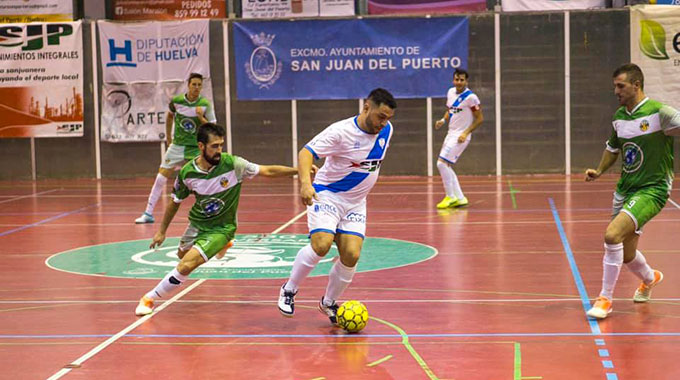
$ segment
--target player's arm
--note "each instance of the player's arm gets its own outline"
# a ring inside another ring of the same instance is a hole
[[[266,177],[280,177],[293,176],[297,173],[297,169],[292,167],[277,165],[259,165],[259,171],[258,175]]]
[[[664,133],[669,136],[680,136],[680,112],[673,108],[667,105],[663,105],[659,111],[659,114],[661,123],[661,127]]]
[[[448,109],[447,110],[442,118],[436,121],[435,125],[435,129],[438,129],[442,127],[443,126],[448,124],[450,120],[450,113]]]
[[[168,146],[171,144],[172,140],[172,129],[174,122],[174,113],[172,112],[167,112],[165,127],[166,131],[166,142]]]
[[[181,204],[174,201],[167,205],[159,231],[154,235],[150,248],[158,247],[162,244],[166,237],[166,233],[168,228],[170,224],[177,212]]]
[[[585,181],[593,181],[601,176],[601,174],[610,168],[616,161],[618,157],[619,153],[618,151],[614,152],[606,148],[603,152],[600,162],[597,169],[587,169],[585,173],[586,174]]]
[[[482,111],[480,106],[478,105],[472,108],[473,120],[470,126],[459,136],[458,141],[460,143],[464,142],[469,134],[477,128],[484,120]]]
[[[312,153],[306,148],[301,149],[298,155],[298,167],[297,172],[301,186],[300,191],[301,200],[304,205],[312,205],[312,199],[319,199],[312,185],[312,180],[311,175],[315,172],[314,170],[315,166],[313,165],[314,157]]]

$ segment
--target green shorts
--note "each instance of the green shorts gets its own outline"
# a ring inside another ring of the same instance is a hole
[[[642,227],[662,210],[665,205],[668,198],[668,192],[664,189],[652,187],[647,187],[625,196],[615,192],[613,202],[612,219],[617,216],[619,212],[623,212],[629,215],[634,221],[637,234],[641,234]]]
[[[232,225],[226,226],[220,229],[201,230],[190,224],[189,225],[180,240],[179,247],[181,250],[186,251],[193,247],[197,249],[206,262],[208,261],[225,247],[229,241],[233,240],[236,231],[236,227]]]

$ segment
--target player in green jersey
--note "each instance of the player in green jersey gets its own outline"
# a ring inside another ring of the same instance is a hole
[[[185,162],[193,158],[199,154],[196,138],[196,131],[199,126],[208,122],[214,123],[216,120],[213,107],[209,100],[201,95],[203,83],[203,76],[198,73],[191,73],[188,80],[188,91],[184,94],[177,95],[171,99],[166,119],[166,140],[168,148],[165,154],[149,196],[146,209],[142,215],[135,220],[135,224],[154,223],[153,210],[167,182],[172,176],[175,170],[182,167]]]
[[[200,154],[183,166],[175,182],[173,193],[173,201],[167,206],[160,229],[153,238],[149,248],[159,247],[165,239],[167,228],[178,210],[181,202],[193,193],[196,200],[189,214],[189,224],[180,241],[178,249],[179,264],[158,283],[155,288],[142,297],[135,311],[136,315],[146,315],[153,311],[154,300],[167,297],[174,293],[188,277],[192,271],[215,256],[222,257],[228,248],[237,228],[237,211],[242,180],[258,175],[268,177],[294,176],[297,172],[297,168],[275,165],[259,165],[249,162],[242,158],[222,152],[225,133],[222,127],[212,123],[199,126],[197,137]]]
[[[680,116],[675,109],[646,97],[644,93],[644,75],[636,64],[627,64],[617,68],[613,75],[614,91],[621,106],[614,115],[611,134],[597,169],[586,169],[585,181],[593,181],[616,162],[618,155],[622,152],[622,172],[614,194],[612,218],[605,232],[602,291],[587,315],[602,320],[612,311],[613,292],[623,263],[642,281],[632,298],[634,302],[648,302],[651,295],[651,289],[663,280],[663,274],[649,266],[637,246],[642,227],[662,210],[669,196],[673,179],[673,138],[666,132],[680,127]]]

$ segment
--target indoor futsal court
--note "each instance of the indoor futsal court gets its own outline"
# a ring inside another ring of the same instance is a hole
[[[160,377],[170,379],[515,379],[680,379],[680,367],[676,365],[680,324],[675,235],[680,225],[677,189],[659,216],[646,225],[639,249],[667,276],[649,304],[634,304],[631,299],[639,279],[623,269],[616,289],[613,314],[601,322],[587,319],[585,312],[601,287],[602,235],[609,221],[611,194],[617,176],[607,176],[594,183],[584,183],[582,176],[546,176],[462,177],[471,204],[465,208],[437,211],[434,206],[443,193],[438,177],[382,177],[369,196],[367,240],[355,279],[342,298],[365,302],[371,317],[365,330],[353,335],[332,326],[315,307],[326,283],[323,261],[300,288],[295,318],[283,318],[276,307],[277,294],[289,268],[283,253],[277,261],[271,258],[306,237],[307,226],[293,179],[247,181],[243,186],[236,243],[224,258],[196,272],[176,296],[159,305],[152,315],[138,319],[133,313],[140,296],[161,278],[173,256],[172,238],[181,235],[185,223],[172,223],[166,244],[155,253],[147,248],[157,224],[130,225],[147,193],[148,179],[135,180],[8,182],[0,183],[0,239],[4,258],[0,273],[4,283],[0,298],[2,379],[131,379]],[[185,221],[189,206],[180,209],[175,221]],[[231,279],[220,278],[225,267]]]

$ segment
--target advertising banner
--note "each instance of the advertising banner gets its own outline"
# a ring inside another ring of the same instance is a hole
[[[644,90],[646,95],[655,100],[663,102],[676,108],[680,108],[680,83],[677,79],[680,75],[680,7],[669,5],[641,5],[630,8],[630,49],[632,62],[640,66],[645,77]]]
[[[394,19],[312,20],[256,22],[234,22],[234,37],[237,95],[238,99],[363,99],[373,88],[382,87],[392,92],[396,97],[411,98],[441,96],[450,85],[454,68],[467,67],[469,21],[464,17],[446,18]]]
[[[538,11],[559,10],[606,8],[605,0],[503,0],[501,4],[503,11]]]
[[[209,20],[189,20],[185,21],[149,22],[126,24],[104,21],[98,21],[100,40],[100,59],[103,71],[104,86],[102,94],[101,136],[103,141],[115,142],[124,141],[160,141],[165,139],[165,119],[171,97],[187,90],[187,79],[191,73],[201,73],[204,78],[202,95],[212,101],[212,89],[209,64]]]
[[[83,69],[82,26],[80,22],[9,24],[0,25],[0,66],[0,133],[0,137],[67,137],[83,135]]]
[[[432,14],[455,13],[483,11],[487,10],[486,0],[368,0],[368,14]]]
[[[264,18],[268,19],[275,18],[308,17],[331,16],[347,16],[355,14],[355,4],[354,0],[271,0],[267,1],[259,0],[241,0],[242,18]]]
[[[223,18],[227,18],[226,4],[226,0],[156,0],[152,1],[146,0],[112,0],[113,6],[113,20],[171,20],[194,19]]]
[[[0,3],[0,23],[20,23],[39,22],[62,21],[73,21],[73,1],[69,0],[2,0]]]

